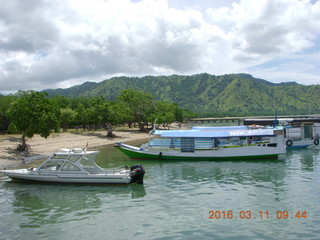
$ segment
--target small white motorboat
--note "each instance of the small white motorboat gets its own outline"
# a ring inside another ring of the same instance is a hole
[[[144,167],[140,164],[134,165],[130,167],[127,165],[125,169],[111,170],[107,170],[102,168],[95,163],[94,158],[99,152],[95,150],[88,150],[80,148],[75,149],[62,149],[57,151],[45,161],[37,168],[4,170],[0,170],[0,172],[15,180],[36,182],[59,183],[86,184],[125,184],[134,183],[143,184],[143,179],[145,172]]]

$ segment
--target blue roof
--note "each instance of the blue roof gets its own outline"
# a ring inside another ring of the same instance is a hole
[[[192,130],[229,130],[244,129],[248,129],[248,127],[246,126],[214,126],[216,127],[210,126],[203,127],[199,126],[194,126],[193,125]]]
[[[156,130],[153,135],[159,135],[162,137],[194,137],[215,138],[239,137],[247,137],[268,136],[273,136],[275,135],[273,129],[237,129],[233,130]]]

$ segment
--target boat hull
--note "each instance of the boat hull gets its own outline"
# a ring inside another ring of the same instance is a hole
[[[285,144],[287,148],[288,149],[305,148],[309,147],[310,146],[315,146],[319,144],[319,140],[315,139],[305,139],[293,140],[289,138],[287,138],[283,140],[285,140]]]
[[[252,159],[256,159],[277,158],[279,154],[285,154],[285,148],[281,149],[277,148],[273,149],[269,149],[272,147],[262,147],[256,146],[228,148],[222,148],[215,150],[196,150],[193,152],[182,152],[177,150],[165,151],[150,151],[136,148],[126,144],[122,144],[117,148],[129,157],[133,159],[144,159],[167,160],[225,160],[231,160]]]
[[[118,175],[96,174],[76,174],[52,173],[54,174],[40,173],[35,171],[31,171],[27,169],[18,169],[14,170],[6,170],[0,171],[9,177],[14,180],[22,181],[35,182],[51,183],[72,184],[128,184],[132,181],[129,175]]]

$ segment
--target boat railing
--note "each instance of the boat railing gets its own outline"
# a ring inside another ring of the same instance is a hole
[[[52,152],[55,154],[64,154],[79,153],[83,153],[95,151],[98,151],[98,149],[90,148],[62,148],[60,149],[56,149]]]
[[[19,169],[19,173],[25,174],[29,172],[29,171],[33,171],[33,169]],[[17,170],[13,169],[5,169],[7,168],[3,169],[7,172],[14,173],[16,173]]]
[[[179,138],[157,138],[150,141],[148,145],[142,146],[142,148],[157,149],[157,150],[168,151],[186,149],[204,150],[211,149],[226,148],[231,147],[252,146],[256,145],[262,146],[262,144],[266,144],[271,143],[270,138],[256,137],[251,138],[223,138],[219,139],[207,138],[197,138],[186,140],[182,140]]]
[[[320,135],[320,125],[314,125],[313,130],[313,138],[318,139],[319,139]]]
[[[103,171],[104,170],[106,174],[121,174],[126,175],[130,173],[130,171],[122,168],[120,167],[116,168],[110,169],[105,169],[104,167]]]

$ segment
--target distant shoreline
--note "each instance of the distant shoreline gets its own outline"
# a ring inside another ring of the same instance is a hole
[[[124,142],[125,141],[148,138],[148,134],[140,132],[136,129],[129,129],[116,130],[114,132],[117,137],[111,138],[106,137],[107,131],[88,131],[80,133],[53,133],[46,139],[36,135],[30,139],[27,140],[27,144],[32,148],[27,152],[19,152],[14,150],[20,141],[21,135],[17,134],[4,135],[0,135],[0,169],[15,167],[23,163],[27,160],[36,160],[52,154],[55,150],[63,148],[84,148],[88,142],[88,148],[96,147],[113,144],[120,141]]]

